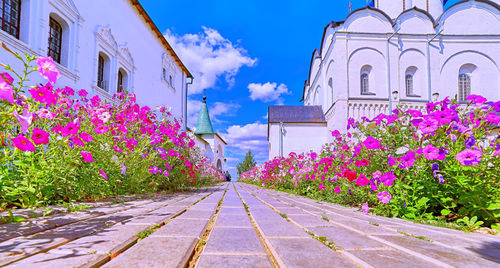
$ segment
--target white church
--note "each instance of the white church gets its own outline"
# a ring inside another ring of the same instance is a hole
[[[500,100],[500,0],[475,0],[461,1],[444,10],[445,0],[375,0],[367,7],[351,12],[344,21],[333,21],[325,26],[321,46],[312,53],[309,75],[304,85],[302,101],[309,115],[320,106],[324,118],[314,117],[315,121],[304,120],[296,122],[300,116],[281,117],[272,115],[291,114],[281,108],[269,107],[268,137],[270,144],[269,159],[292,152],[318,151],[325,142],[329,140],[331,131],[339,130],[345,134],[348,118],[359,120],[363,117],[372,118],[381,113],[389,113],[398,106],[420,110],[429,102],[449,97],[463,103],[469,94],[479,94],[490,100]],[[303,137],[300,145],[296,141],[298,136]],[[273,113],[273,109],[282,109]],[[290,107],[291,111],[297,108]]]
[[[192,83],[193,77],[167,41],[137,0],[0,0],[0,15],[1,21],[0,40],[13,51],[40,56],[50,56],[57,62],[57,66],[62,75],[55,86],[69,86],[76,90],[85,89],[92,95],[100,95],[102,99],[111,100],[113,94],[124,90],[136,94],[138,103],[154,108],[167,105],[172,108],[171,112],[178,120],[182,120],[184,130],[186,129],[187,113],[187,96],[188,84]],[[0,62],[5,64],[9,63],[18,69],[22,68],[13,56],[0,48]],[[44,82],[36,73],[30,77],[32,84]]]

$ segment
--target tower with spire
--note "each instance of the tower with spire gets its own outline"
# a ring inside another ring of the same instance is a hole
[[[224,170],[225,156],[225,147],[227,144],[224,140],[213,128],[210,117],[207,102],[206,92],[204,91],[203,101],[199,113],[195,131],[194,130],[194,135],[197,146],[202,150],[207,158],[211,160],[218,170],[222,171]]]

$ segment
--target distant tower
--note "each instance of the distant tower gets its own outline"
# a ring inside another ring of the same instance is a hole
[[[212,126],[206,102],[206,94],[204,94],[203,101],[199,114],[197,123],[196,128],[195,134],[213,134],[215,133]]]
[[[375,7],[382,10],[386,13],[393,19],[397,18],[404,10],[410,9],[414,7],[424,10],[430,13],[435,20],[443,13],[443,7],[447,0],[375,0]]]

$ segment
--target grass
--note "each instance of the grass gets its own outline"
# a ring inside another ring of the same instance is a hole
[[[328,222],[329,222],[329,218],[323,215],[322,218],[324,220]]]
[[[368,223],[375,226],[379,226],[379,224],[374,222],[369,221],[371,222]]]
[[[398,230],[398,233],[402,234],[406,236],[411,237],[422,240],[429,242],[433,242],[434,241],[424,236],[418,236],[404,232],[400,230]]]
[[[311,237],[319,241],[330,248],[336,251],[341,250],[343,250],[344,249],[336,245],[333,241],[328,239],[324,236],[318,236],[314,234],[314,233],[310,231],[306,231]]]
[[[279,213],[280,216],[286,219],[288,218],[287,214],[283,213]]]
[[[160,226],[161,225],[155,224],[153,226],[142,231],[136,235],[138,239],[137,242],[138,242],[145,238],[149,236],[157,230]]]

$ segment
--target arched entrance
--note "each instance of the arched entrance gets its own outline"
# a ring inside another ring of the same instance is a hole
[[[217,166],[216,164],[217,170],[222,171],[222,163],[220,159],[217,160]]]

